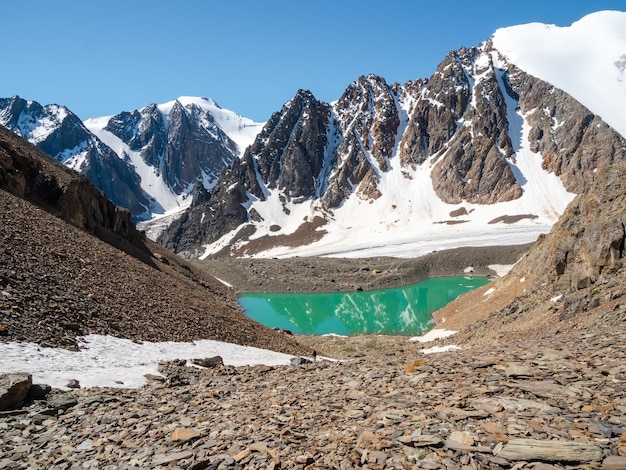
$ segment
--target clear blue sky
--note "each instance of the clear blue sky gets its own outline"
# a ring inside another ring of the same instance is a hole
[[[321,0],[310,2],[295,0],[162,0],[56,0],[2,1],[0,98],[16,95],[46,104],[53,103],[65,105],[83,119],[137,109],[153,102],[162,103],[183,95],[211,97],[221,106],[258,121],[265,121],[301,88],[310,90],[319,100],[332,101],[338,99],[349,84],[360,76],[372,73],[382,76],[390,83],[429,77],[448,51],[465,46],[476,46],[491,36],[497,28],[532,22],[540,22],[566,26],[592,11],[626,9],[625,0],[569,0],[565,2],[546,0],[521,0],[513,2],[486,0],[463,1],[369,0]]]

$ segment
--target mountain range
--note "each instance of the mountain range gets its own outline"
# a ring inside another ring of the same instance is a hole
[[[194,258],[222,254],[271,256],[318,255],[366,256],[386,254],[413,256],[451,246],[529,243],[550,229],[576,194],[581,193],[600,169],[626,159],[626,120],[620,110],[626,106],[626,37],[626,12],[597,12],[565,28],[533,24],[501,29],[480,45],[449,52],[431,77],[394,85],[375,75],[362,76],[349,85],[337,102],[320,102],[308,90],[301,90],[265,123],[256,123],[203,98],[181,97],[171,102],[83,122],[68,109],[57,105],[43,105],[17,97],[0,99],[0,122],[66,165],[83,173],[117,204],[127,208],[150,236],[175,252]]]

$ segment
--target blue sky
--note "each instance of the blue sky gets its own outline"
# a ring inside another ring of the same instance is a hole
[[[133,110],[153,102],[162,103],[183,95],[211,97],[221,106],[258,121],[265,121],[301,88],[310,90],[320,100],[333,101],[339,98],[347,86],[361,75],[372,73],[382,76],[390,83],[429,77],[448,51],[465,46],[474,46],[489,38],[497,28],[532,22],[540,22],[566,26],[592,11],[626,9],[624,0],[592,0],[495,2],[491,0],[428,2],[414,0],[360,1],[345,0],[302,2],[295,0],[256,1],[244,0],[180,0],[176,1],[144,0],[71,1],[27,0],[2,3],[2,72],[0,76],[0,98],[16,95],[45,104],[54,103],[65,105],[83,119]]]

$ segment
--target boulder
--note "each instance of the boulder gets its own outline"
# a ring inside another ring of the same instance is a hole
[[[23,401],[28,393],[32,385],[32,375],[25,373],[12,373],[0,375],[0,410],[7,410],[13,408]]]

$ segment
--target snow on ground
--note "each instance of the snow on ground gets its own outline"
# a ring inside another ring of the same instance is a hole
[[[274,366],[289,365],[293,356],[268,350],[210,340],[201,340],[189,343],[178,342],[138,343],[130,340],[101,335],[90,335],[79,338],[81,346],[79,352],[58,348],[45,348],[33,343],[22,342],[0,343],[0,374],[20,372],[32,373],[33,383],[50,385],[55,388],[66,389],[69,381],[73,379],[78,380],[82,388],[99,387],[130,388],[139,388],[147,383],[146,374],[160,375],[157,368],[159,362],[180,359],[190,360],[218,356],[222,357],[224,364],[231,366],[248,366],[261,365]],[[410,341],[427,342],[453,335],[456,331],[436,329],[421,336],[409,339]],[[429,354],[462,349],[456,345],[422,349],[423,354]],[[318,360],[336,361],[332,358],[318,357]]]
[[[15,342],[9,343],[0,343],[0,374],[15,372],[27,372],[33,375],[33,383],[43,383],[59,388],[64,388],[70,379],[77,379],[82,387],[93,387],[97,386],[135,388],[141,387],[146,383],[145,374],[160,375],[157,370],[158,363],[165,360],[203,358],[221,356],[225,365],[237,366],[252,365],[266,365],[270,366],[289,365],[293,356],[262,349],[209,340],[202,340],[191,343],[175,342],[150,343],[152,342],[137,343],[130,340],[100,335],[89,335],[82,338],[82,347],[78,352],[57,348],[44,348],[32,343]]]
[[[493,37],[493,46],[512,63],[528,73],[542,79],[567,92],[624,136],[626,136],[626,115],[623,111],[626,107],[626,12],[614,11],[600,11],[586,16],[567,27],[534,23],[498,29]]]
[[[495,271],[497,276],[502,277],[510,272],[514,265],[506,265],[495,264],[491,265],[488,265],[488,268],[494,271]]]
[[[436,346],[429,348],[422,349],[421,352],[424,354],[430,354],[461,350],[462,348],[458,346],[454,345],[447,345],[445,346]]]
[[[434,329],[422,335],[410,338],[410,342],[415,342],[424,343],[433,341],[439,339],[448,337],[457,333],[457,331],[444,329]]]

